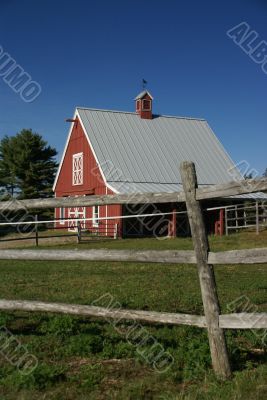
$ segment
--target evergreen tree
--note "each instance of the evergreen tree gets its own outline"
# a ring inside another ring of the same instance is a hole
[[[22,199],[29,198],[48,197],[52,195],[52,187],[58,165],[54,158],[57,154],[57,150],[49,146],[45,140],[38,134],[29,129],[25,129],[13,137],[5,136],[0,142],[0,187],[4,188],[11,196],[15,196]]]

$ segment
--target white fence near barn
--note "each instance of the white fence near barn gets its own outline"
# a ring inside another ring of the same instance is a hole
[[[259,202],[261,201],[257,201],[247,204],[238,204],[225,207],[225,231],[226,235],[232,232],[237,232],[244,229],[255,229],[257,234],[259,234],[260,230],[267,227],[267,201]]]

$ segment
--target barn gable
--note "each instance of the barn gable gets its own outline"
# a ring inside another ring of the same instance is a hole
[[[54,186],[54,190],[57,197],[67,195],[90,194],[102,194],[103,190],[106,186],[103,176],[99,168],[90,144],[79,119],[75,117],[75,122],[72,123],[62,159],[58,172]]]

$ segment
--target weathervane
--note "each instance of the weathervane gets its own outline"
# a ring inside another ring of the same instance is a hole
[[[148,82],[144,79],[142,79],[142,88],[143,90],[146,89],[147,84]]]

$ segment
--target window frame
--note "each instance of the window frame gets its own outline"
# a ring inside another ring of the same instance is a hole
[[[83,163],[84,165],[83,158],[83,152],[78,152],[80,153],[73,154],[72,157],[72,186],[78,186],[83,185]],[[78,163],[80,158],[80,163],[81,167],[79,168],[77,168]],[[76,170],[75,167],[75,162],[76,164]],[[77,178],[80,177],[80,179]],[[76,179],[75,177],[76,174]]]
[[[143,99],[142,102],[142,111],[151,111],[152,103],[150,99]],[[145,108],[144,106],[145,102],[149,102],[149,108]]]
[[[92,223],[93,227],[97,227],[99,226],[100,210],[100,206],[98,205],[92,207]],[[97,209],[97,213],[96,211]]]
[[[59,219],[60,219],[59,223],[60,225],[64,225],[65,223],[65,207],[60,207],[59,210]]]

